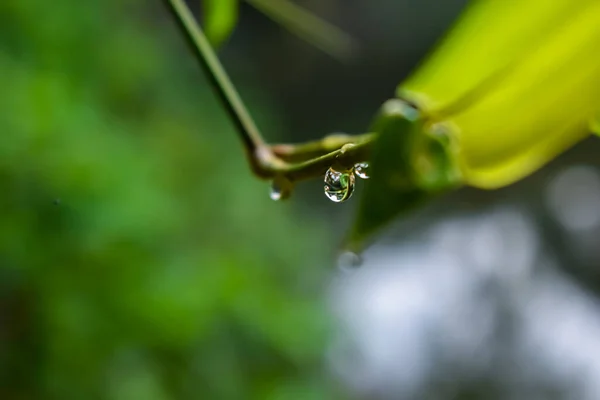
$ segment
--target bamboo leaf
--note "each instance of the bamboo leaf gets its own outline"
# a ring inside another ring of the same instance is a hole
[[[412,209],[430,198],[459,184],[460,177],[456,175],[454,165],[449,154],[449,146],[435,137],[427,135],[424,123],[418,116],[418,111],[400,100],[392,100],[383,105],[381,115],[377,118],[371,130],[378,135],[373,146],[369,164],[370,176],[366,183],[360,202],[356,218],[346,242],[346,249],[357,253],[365,246],[365,242],[399,215]],[[424,169],[418,165],[425,165]]]
[[[457,127],[455,138],[460,149],[459,161],[467,184],[482,188],[497,188],[511,183],[538,169],[561,152],[589,135],[589,121],[600,112],[600,53],[597,48],[600,38],[600,3],[596,0],[557,0],[550,2],[543,0],[509,1],[502,0],[480,0],[468,11],[425,64],[406,82],[399,89],[399,94],[418,104],[435,117],[437,111],[450,108],[474,88],[484,88],[450,115],[442,116]],[[495,73],[498,77],[493,84],[486,83]]]
[[[203,23],[203,29],[211,44],[215,47],[222,45],[229,37],[235,28],[238,18],[239,0],[202,0],[204,16]]]
[[[592,132],[598,135],[600,135],[600,117],[596,117],[598,118],[593,119],[591,123],[591,128]]]

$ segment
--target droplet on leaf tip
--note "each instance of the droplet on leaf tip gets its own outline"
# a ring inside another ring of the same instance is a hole
[[[276,187],[274,186],[276,185],[272,185],[270,192],[270,198],[275,201],[277,201],[281,200],[282,194],[280,188]]]

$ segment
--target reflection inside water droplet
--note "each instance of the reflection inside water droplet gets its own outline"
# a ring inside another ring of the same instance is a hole
[[[332,168],[331,168],[326,172],[324,180],[325,184],[324,188],[325,194],[332,202],[343,202],[347,200],[351,197],[354,190],[355,182],[353,171],[338,171]]]
[[[363,162],[355,164],[354,169],[356,176],[362,179],[369,179],[369,163],[367,162]]]
[[[353,252],[349,251],[345,251],[339,255],[337,261],[337,266],[341,271],[346,272],[354,270],[361,266],[363,262],[363,260],[361,256]]]

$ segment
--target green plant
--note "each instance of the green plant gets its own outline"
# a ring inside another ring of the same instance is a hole
[[[559,0],[549,3],[543,0],[510,1],[498,0],[475,0],[429,60],[398,88],[398,98],[386,102],[368,133],[357,136],[339,135],[311,143],[296,145],[268,145],[263,139],[213,52],[209,43],[182,0],[165,0],[175,13],[236,125],[246,148],[252,170],[261,178],[273,180],[276,199],[288,197],[295,182],[325,175],[325,192],[333,201],[343,201],[351,197],[357,166],[364,171],[369,165],[371,178],[365,187],[357,217],[345,244],[352,251],[359,251],[368,239],[395,216],[436,195],[465,184],[481,188],[492,189],[511,184],[534,171],[597,128],[600,111],[600,54],[595,50],[600,37],[600,3],[594,0],[581,0],[575,5],[569,0]]]
[[[0,338],[0,399],[161,399],[332,399],[328,378],[320,371],[330,324],[320,296],[322,282],[326,279],[326,252],[321,242],[329,240],[318,219],[273,209],[262,184],[252,179],[240,154],[226,151],[237,145],[233,131],[206,87],[191,88],[188,80],[201,77],[198,70],[185,68],[173,26],[156,29],[160,21],[147,18],[156,5],[144,0],[86,2],[67,0],[0,1],[0,155]],[[253,108],[264,115],[263,123],[277,125],[277,116],[268,112],[268,105],[255,100]],[[242,88],[252,89],[252,82],[239,82]]]

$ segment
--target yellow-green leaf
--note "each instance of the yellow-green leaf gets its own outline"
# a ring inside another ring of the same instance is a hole
[[[591,124],[591,128],[592,132],[598,135],[600,135],[600,117],[596,117],[596,118],[592,120]]]
[[[203,23],[203,29],[208,39],[214,47],[220,46],[223,42],[229,38],[235,27],[238,19],[238,0],[202,0],[204,16]]]
[[[596,0],[519,0],[478,0],[466,13],[440,47],[414,75],[399,88],[399,95],[417,103],[427,112],[434,116],[451,108],[458,102],[451,115],[440,116],[455,126],[455,139],[459,148],[458,158],[466,183],[483,188],[495,188],[509,184],[532,172],[578,141],[589,135],[589,123],[600,111],[600,2]]]
[[[456,186],[460,182],[454,164],[454,157],[450,156],[449,147],[445,141],[429,133],[417,110],[400,100],[390,100],[383,105],[381,113],[371,130],[378,133],[370,158],[370,178],[367,182],[360,201],[357,215],[346,244],[347,250],[360,251],[364,246],[364,242],[400,214],[409,210],[443,191]]]
[[[423,125],[416,118],[412,118],[405,112],[410,110],[399,109],[396,115],[388,113],[379,116],[373,126],[373,131],[378,133],[370,159],[370,174],[371,178],[367,181],[361,197],[357,215],[346,244],[347,250],[360,251],[366,237],[370,237],[380,228],[393,219],[401,212],[412,208],[424,200],[427,194],[416,185],[412,178],[413,174],[409,163],[410,155],[410,143]]]

